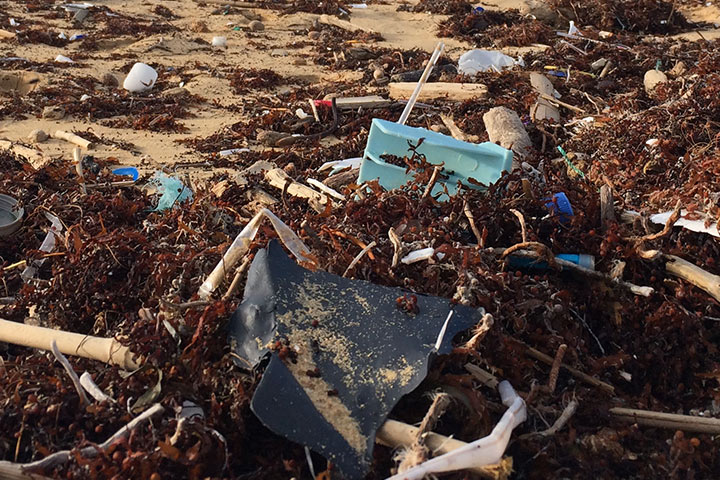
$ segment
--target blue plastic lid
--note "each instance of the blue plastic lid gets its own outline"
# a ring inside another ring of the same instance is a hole
[[[132,176],[133,181],[137,181],[139,174],[138,170],[134,167],[123,167],[117,168],[112,170],[112,173],[116,175],[128,176]]]
[[[564,192],[558,192],[549,199],[546,199],[545,205],[553,215],[558,216],[562,222],[569,221],[569,217],[575,216],[571,204],[569,200]]]

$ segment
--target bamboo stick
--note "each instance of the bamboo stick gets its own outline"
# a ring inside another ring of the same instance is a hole
[[[608,411],[620,420],[639,424],[639,425],[677,430],[714,434],[720,434],[720,419],[714,418],[691,416],[687,415],[673,414],[626,408],[612,408]]]
[[[57,139],[61,139],[79,146],[83,148],[88,150],[93,148],[94,146],[91,141],[86,140],[79,136],[70,132],[66,132],[61,130],[57,130],[52,136]]]
[[[0,341],[28,347],[51,351],[52,340],[56,341],[59,351],[67,355],[73,355],[117,365],[127,370],[137,369],[140,365],[131,351],[114,339],[97,337],[8,321],[0,318]]]

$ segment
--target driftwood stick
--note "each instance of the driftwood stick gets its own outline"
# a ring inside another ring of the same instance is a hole
[[[443,114],[441,114],[440,117],[443,123],[449,130],[452,137],[458,140],[467,141],[468,137],[456,124],[451,116]]]
[[[78,393],[79,396],[84,406],[90,405],[90,403],[84,390],[76,373],[67,359],[58,349],[57,342],[53,339],[51,342],[51,349],[54,356],[61,364],[66,371]]]
[[[236,273],[232,281],[225,294],[223,295],[222,300],[225,301],[229,300],[235,293],[239,287],[242,277],[244,273],[250,265],[250,260],[247,256],[243,261],[241,265],[236,269]]]
[[[691,416],[687,415],[673,414],[626,408],[612,408],[608,411],[619,420],[634,423],[645,426],[662,428],[692,432],[697,432],[713,434],[720,434],[720,419],[714,418]]]
[[[666,268],[667,272],[684,280],[694,285],[703,290],[720,302],[720,276],[711,273],[681,258],[674,255],[663,255],[667,259]]]
[[[483,369],[473,364],[469,363],[465,365],[465,369],[477,380],[482,383],[486,386],[494,390],[498,388],[499,380],[495,376]]]
[[[129,436],[131,432],[154,416],[164,411],[164,407],[158,403],[154,405],[124,426],[104,442],[97,446],[89,446],[82,449],[80,453],[83,457],[90,458],[97,456],[99,452],[108,449],[111,445],[120,440]],[[21,465],[22,471],[36,471],[48,469],[66,463],[72,456],[70,450],[63,450],[50,455],[40,460],[33,462]]]
[[[60,139],[74,144],[88,150],[93,148],[94,146],[92,142],[84,139],[77,135],[70,132],[66,132],[61,130],[57,130],[52,136],[56,139]]]
[[[273,186],[293,196],[308,199],[312,205],[324,206],[328,200],[326,196],[310,187],[297,182],[292,179],[281,169],[275,168],[265,172],[265,179]],[[324,208],[320,207],[322,212]]]
[[[0,461],[0,478],[7,480],[51,480],[51,478],[42,475],[25,472],[22,469],[21,465],[5,461]]]
[[[580,371],[561,362],[561,366],[567,370],[572,375],[584,382],[599,388],[611,394],[615,394],[615,390],[613,386]],[[545,354],[534,348],[529,346],[518,340],[512,339],[525,347],[526,352],[529,356],[538,360],[548,365],[553,365],[554,359],[548,355]]]
[[[548,388],[549,392],[553,393],[555,390],[559,374],[559,370],[562,363],[563,358],[567,349],[567,344],[561,344],[558,349],[555,357],[553,361],[549,377]]]
[[[552,103],[555,103],[566,108],[579,113],[586,113],[585,110],[570,104],[561,101],[550,95],[541,92],[540,97]]]
[[[600,189],[601,224],[602,232],[606,231],[610,223],[615,221],[614,201],[611,187],[605,183]]]

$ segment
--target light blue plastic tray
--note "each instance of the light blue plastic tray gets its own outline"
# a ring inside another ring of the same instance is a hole
[[[359,182],[379,180],[380,185],[389,190],[401,187],[414,179],[412,172],[406,174],[406,168],[386,163],[379,157],[389,154],[401,157],[409,155],[408,141],[415,145],[421,137],[425,139],[417,151],[425,155],[428,162],[434,165],[444,164],[442,173],[451,177],[443,182],[451,195],[456,193],[458,181],[472,188],[481,188],[468,182],[468,178],[472,178],[485,185],[490,185],[499,179],[503,171],[510,171],[512,163],[512,152],[495,144],[488,142],[476,144],[461,141],[445,135],[422,128],[412,127],[378,119],[373,119],[359,175]],[[443,192],[442,182],[438,182],[432,192],[433,196]]]

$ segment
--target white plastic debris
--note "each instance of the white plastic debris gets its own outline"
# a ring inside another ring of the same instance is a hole
[[[329,195],[334,198],[340,200],[346,200],[346,197],[340,193],[328,186],[317,180],[312,178],[308,178],[307,183],[314,187],[318,190]]]
[[[434,248],[430,247],[414,251],[409,253],[401,259],[401,262],[405,264],[411,264],[419,261],[428,260],[433,256],[434,252]]]
[[[305,112],[302,108],[297,108],[295,112],[295,113],[298,118],[303,119],[308,118],[310,115]]]
[[[62,40],[67,40],[68,38],[64,32],[60,32],[58,35],[58,38]]]
[[[513,58],[498,51],[483,50],[479,49],[475,49],[467,52],[460,57],[458,64],[458,69],[461,74],[470,75],[474,75],[479,72],[492,71],[498,72],[503,69],[522,64]]]
[[[268,209],[261,209],[237,236],[220,261],[198,290],[198,294],[201,299],[208,298],[220,284],[225,277],[226,272],[231,271],[235,265],[247,252],[259,229],[260,224],[265,216],[269,219],[279,238],[295,257],[302,261],[315,263],[308,248],[302,241],[290,228]]]
[[[526,405],[522,398],[517,395],[509,381],[503,381],[497,386],[502,402],[508,409],[490,434],[465,446],[429,460],[403,473],[392,476],[387,480],[420,480],[432,474],[480,467],[497,463],[501,460],[509,442],[512,430],[527,419]]]
[[[55,62],[64,63],[74,63],[74,61],[68,57],[63,55],[57,55],[55,59],[54,60]]]
[[[226,37],[222,36],[216,36],[212,38],[212,43],[211,43],[213,47],[223,48],[227,46],[227,41]]]
[[[705,233],[712,235],[716,237],[720,237],[720,232],[718,229],[718,222],[711,218],[707,217],[703,214],[695,211],[691,216],[687,210],[681,210],[681,215],[674,225],[682,227],[694,232]],[[660,213],[650,216],[650,219],[654,224],[665,225],[672,214],[672,210],[667,212]],[[697,217],[696,219],[687,218],[690,216]]]
[[[357,157],[348,159],[335,161],[326,162],[321,165],[318,170],[320,172],[328,169],[332,169],[330,175],[332,175],[339,171],[350,167],[350,170],[359,169],[362,163],[362,157]]]
[[[152,89],[156,82],[158,77],[157,71],[149,65],[139,62],[134,64],[124,81],[123,86],[124,89],[134,93],[143,92]]]
[[[234,149],[229,149],[220,151],[219,150],[218,155],[223,156],[227,156],[239,153],[247,152],[251,152],[249,148],[232,148]]]
[[[55,246],[56,240],[56,235],[59,235],[63,229],[63,225],[59,218],[45,211],[45,216],[51,223],[51,227],[38,250],[48,253],[52,252]],[[40,258],[42,259],[35,260],[22,271],[21,276],[23,281],[27,282],[34,277],[40,267],[44,262],[46,258]]]
[[[87,94],[83,94],[80,99],[80,101],[84,101],[83,102],[91,98],[91,96]]]
[[[573,35],[584,36],[580,30],[576,27],[574,21],[570,20],[569,24],[568,35]]]
[[[657,146],[659,142],[659,139],[655,138],[651,138],[653,139],[649,139],[645,142],[647,146],[653,147]]]
[[[19,24],[14,18],[10,18],[9,21],[10,26],[19,26]]]

